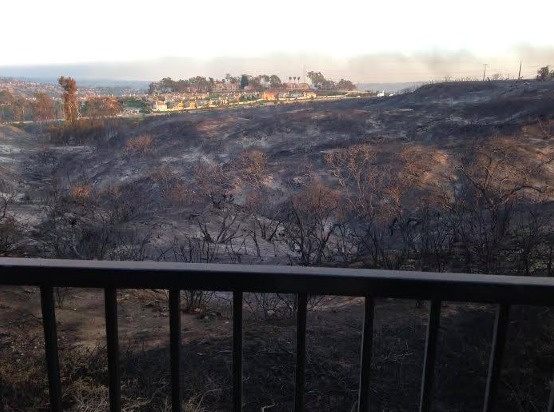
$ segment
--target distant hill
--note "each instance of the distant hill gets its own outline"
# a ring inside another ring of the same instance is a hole
[[[100,87],[102,88],[111,87],[134,88],[147,90],[150,83],[149,81],[131,80],[103,79],[77,79],[80,86],[90,88],[96,88]],[[57,84],[57,79],[60,77],[23,77],[19,76],[15,77],[4,77],[0,76],[0,80],[14,80],[45,84]]]
[[[85,80],[76,79],[78,87],[85,96],[87,93],[113,95],[136,94],[147,92],[149,82],[145,81],[134,81],[101,79],[83,79]],[[0,77],[0,90],[5,89],[10,90],[13,94],[26,97],[31,97],[34,93],[41,92],[47,93],[53,97],[60,95],[61,89],[58,84],[57,78],[43,77],[34,78],[24,77]]]

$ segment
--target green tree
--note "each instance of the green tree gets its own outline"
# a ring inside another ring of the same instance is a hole
[[[208,79],[204,77],[199,76],[195,76],[195,77],[189,79],[188,81],[190,85],[196,87],[199,92],[207,92],[211,91],[212,87],[212,85]]]
[[[554,71],[550,71],[548,64],[547,66],[542,67],[538,70],[537,75],[537,80],[541,81],[545,81],[549,79],[553,79],[554,77]]]
[[[307,73],[307,76],[310,80],[312,84],[315,89],[323,89],[325,84],[328,80],[323,76],[321,72],[317,72],[311,71]]]
[[[241,77],[240,82],[240,88],[243,89],[247,86],[248,86],[249,82],[248,76],[245,74],[244,73]]]
[[[341,79],[336,86],[338,90],[342,90],[349,91],[356,90],[356,86],[350,81],[349,80]]]
[[[159,82],[160,88],[162,92],[172,92],[174,91],[176,86],[176,82],[171,79],[170,77],[165,77],[167,78],[164,78]]]
[[[159,84],[156,82],[151,82],[149,85],[148,94],[151,95],[155,94],[158,92],[158,88]]]
[[[276,88],[282,85],[282,82],[280,78],[276,75],[272,75],[269,77],[269,81],[272,88]]]
[[[262,80],[262,76],[257,76],[255,77],[250,77],[249,80],[249,85],[254,88],[254,89],[259,91],[263,89],[261,82]]]
[[[77,120],[78,116],[78,104],[77,95],[78,91],[77,87],[76,82],[73,78],[61,76],[58,80],[64,91],[62,95],[64,106],[64,111],[67,123],[73,123]]]

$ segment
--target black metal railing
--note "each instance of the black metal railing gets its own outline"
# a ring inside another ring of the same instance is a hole
[[[105,309],[108,361],[110,412],[121,411],[121,398],[117,306],[117,289],[169,289],[171,380],[172,411],[181,411],[180,375],[181,345],[180,290],[233,291],[233,411],[242,410],[243,331],[242,324],[243,292],[288,293],[297,294],[297,339],[294,411],[303,411],[306,352],[307,299],[309,295],[365,296],[365,307],[362,340],[358,411],[368,411],[370,403],[370,379],[373,336],[374,297],[404,298],[431,301],[427,331],[419,407],[419,411],[431,411],[434,369],[442,301],[497,303],[483,412],[494,411],[496,402],[510,309],[514,304],[549,306],[554,305],[554,279],[522,277],[351,269],[275,266],[218,265],[146,262],[85,261],[1,258],[0,263],[0,285],[40,286],[51,411],[62,411],[62,406],[53,287],[102,288],[105,292]],[[554,412],[554,390],[551,389],[547,411]]]

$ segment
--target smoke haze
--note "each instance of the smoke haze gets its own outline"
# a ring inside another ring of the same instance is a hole
[[[273,54],[262,57],[221,57],[206,59],[175,57],[124,62],[93,62],[86,64],[61,65],[11,66],[0,66],[0,76],[11,77],[42,78],[56,78],[63,75],[83,80],[90,79],[129,80],[156,81],[164,77],[171,77],[175,79],[186,78],[198,75],[207,77],[222,78],[227,73],[238,75],[243,73],[252,74],[276,74],[285,79],[291,76],[300,76],[309,71],[320,71],[327,77],[334,80],[344,78],[360,83],[414,82],[434,80],[466,78],[482,78],[486,65],[486,75],[490,76],[496,73],[506,76],[517,77],[520,61],[522,61],[522,77],[533,78],[536,74],[538,68],[545,65],[554,65],[554,48],[537,48],[521,46],[513,49],[508,53],[492,57],[480,56],[464,51],[453,52],[435,51],[414,54],[386,53],[365,55],[347,58],[334,58],[326,55],[310,54]]]

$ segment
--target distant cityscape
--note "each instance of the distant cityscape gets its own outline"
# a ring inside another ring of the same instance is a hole
[[[62,88],[58,84],[56,79],[43,80],[5,77],[0,77],[0,90],[7,90],[16,97],[31,98],[37,93],[44,93],[53,98],[59,97],[62,92]],[[117,85],[115,82],[113,86],[100,85],[104,82],[97,82],[85,81],[79,83],[79,94],[84,97],[91,96],[105,96],[103,95],[116,96],[135,95],[144,94],[148,88],[148,82],[137,82],[136,86]],[[143,84],[142,88],[139,84]]]
[[[264,75],[252,76],[248,75],[234,76],[227,74],[225,78],[217,79],[198,76],[185,80],[175,80],[164,78],[157,82],[121,82],[105,80],[94,81],[86,80],[81,83],[75,78],[78,90],[79,116],[90,117],[132,116],[163,112],[187,111],[232,106],[284,104],[311,100],[359,97],[381,97],[393,95],[391,88],[372,90],[362,88],[345,79],[335,82],[326,78],[319,72],[308,72],[308,81],[301,81],[301,76],[291,76],[282,80],[277,75]],[[55,79],[32,79],[8,77],[0,77],[0,122],[9,122],[63,119],[62,88]]]

